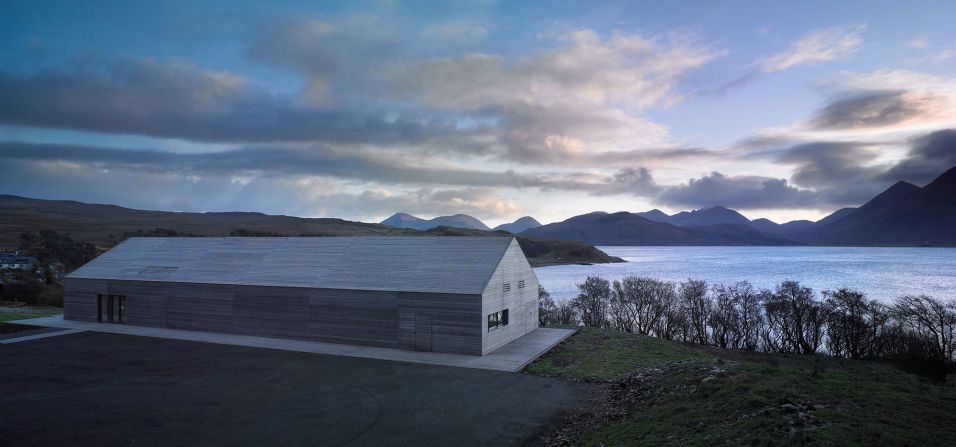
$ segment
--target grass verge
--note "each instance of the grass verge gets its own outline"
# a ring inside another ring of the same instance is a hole
[[[586,328],[528,367],[527,373],[603,383],[603,393],[567,419],[571,428],[559,428],[551,439],[551,444],[612,445],[956,445],[956,387],[913,375],[888,364],[810,356],[786,356],[722,350],[686,345],[638,335]]]

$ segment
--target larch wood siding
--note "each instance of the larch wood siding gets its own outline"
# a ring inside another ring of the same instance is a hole
[[[88,279],[66,278],[64,282],[64,318],[72,320],[95,322],[98,316],[97,299],[97,294],[107,294],[108,286],[105,280]]]
[[[401,317],[401,348],[423,350],[426,345],[421,338],[423,333],[430,334],[432,351],[460,353],[474,355],[481,355],[481,295],[476,295],[400,292],[398,295],[399,309]],[[430,320],[422,320],[420,316],[428,316]],[[420,327],[427,323],[427,327]]]
[[[311,339],[315,341],[376,346],[395,348],[399,347],[399,330],[397,292],[330,289],[312,289],[310,299],[311,318],[310,323]]]
[[[538,306],[537,302],[538,280],[519,245],[515,239],[506,251],[501,261],[491,277],[482,296],[482,315],[481,320],[482,342],[482,356],[531,331],[538,327]],[[490,332],[488,330],[487,315],[508,309],[509,321],[507,325]],[[519,281],[524,281],[524,288],[519,287]]]
[[[248,286],[235,286],[234,319],[235,331],[240,334],[300,339],[310,339],[310,314],[309,301],[311,290],[302,288]]]
[[[235,286],[229,285],[195,284],[187,283],[162,283],[167,295],[167,312],[166,317],[167,327],[178,329],[232,333],[236,333],[233,317]],[[128,297],[127,302],[135,298]]]
[[[110,294],[127,296],[126,306],[127,310],[127,324],[154,327],[166,327],[166,289],[162,283],[145,281],[146,282],[128,281],[109,281],[108,290]]]

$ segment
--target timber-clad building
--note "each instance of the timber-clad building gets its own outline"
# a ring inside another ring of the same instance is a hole
[[[537,278],[514,237],[371,237],[202,237],[130,238],[67,276],[65,280],[64,319],[73,320],[307,340],[414,350],[484,355],[538,327]]]

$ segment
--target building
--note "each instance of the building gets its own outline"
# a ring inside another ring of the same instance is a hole
[[[131,238],[65,277],[65,319],[376,346],[400,349],[484,355],[538,327],[537,279],[515,238],[509,237],[226,237],[183,237],[179,238]]]
[[[29,256],[23,256],[18,253],[20,252],[0,252],[0,269],[19,270],[25,270],[30,269],[37,264],[36,258]]]

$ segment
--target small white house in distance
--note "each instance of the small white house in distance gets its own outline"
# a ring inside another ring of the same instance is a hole
[[[36,265],[37,265],[37,259],[31,256],[23,256],[18,253],[20,252],[2,252],[0,255],[0,269],[9,270],[24,270],[29,269]]]
[[[538,327],[537,278],[514,237],[199,237],[131,238],[65,277],[64,319],[285,338],[424,351],[484,355]]]

